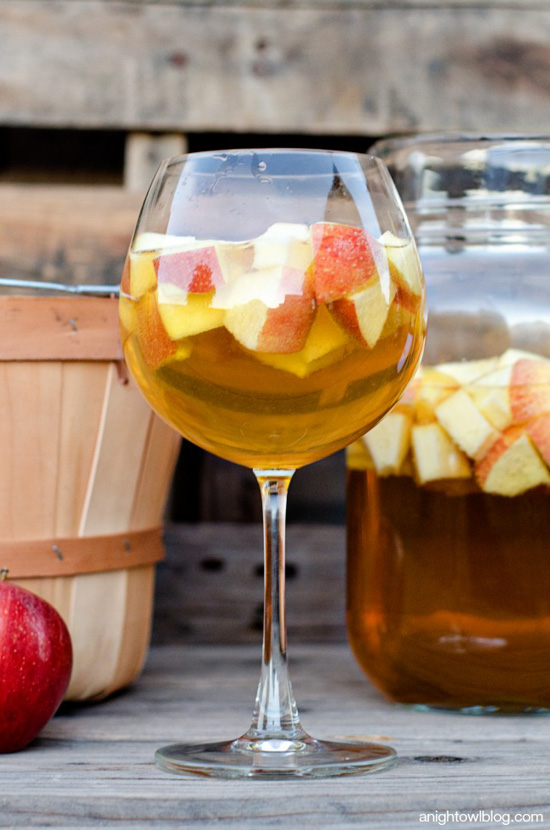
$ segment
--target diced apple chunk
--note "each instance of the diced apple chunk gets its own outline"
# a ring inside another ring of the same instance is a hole
[[[149,291],[155,290],[157,283],[157,278],[153,262],[157,252],[149,252],[135,253],[131,251],[128,256],[129,266],[129,273],[130,295],[134,300],[138,300]]]
[[[432,367],[423,367],[421,374],[418,378],[418,383],[413,401],[415,421],[420,424],[433,422],[436,418],[435,408],[458,388],[458,384],[451,376]]]
[[[388,230],[380,237],[380,241],[384,247],[388,259],[392,266],[391,273],[397,285],[419,297],[423,292],[423,277],[421,264],[416,247],[412,240],[398,237]]]
[[[411,431],[411,443],[416,474],[419,483],[423,484],[441,479],[468,478],[471,474],[470,466],[466,456],[453,442],[437,421],[429,424],[413,425]]]
[[[290,372],[298,377],[302,378],[342,358],[349,349],[351,344],[349,337],[334,321],[325,306],[319,306],[313,323],[303,349],[293,354],[275,354],[257,353],[258,359],[267,364],[279,369]]]
[[[159,313],[158,307],[154,293],[148,292],[140,300],[136,308],[137,320],[137,337],[144,360],[148,367],[154,370],[176,354],[178,348],[176,343],[168,336]]]
[[[550,475],[547,468],[529,437],[522,428],[514,426],[504,432],[497,442],[493,444],[487,453],[477,464],[475,470],[476,479],[479,485],[485,492],[509,497],[516,496],[528,490],[541,485],[550,485]]]
[[[222,326],[224,321],[225,311],[211,307],[211,294],[194,294],[188,293],[186,304],[163,302],[159,301],[158,305],[160,316],[167,333],[172,340],[177,340],[188,337]]]
[[[386,476],[399,473],[409,449],[412,419],[404,413],[396,411],[391,411],[385,417],[362,437],[371,455],[375,468],[379,475]]]
[[[253,269],[261,269],[282,266],[288,266],[305,271],[311,264],[313,257],[313,248],[308,225],[289,223],[275,223],[267,229],[265,233],[255,239],[253,243]]]
[[[330,304],[332,313],[342,326],[357,339],[371,348],[375,346],[381,336],[395,292],[395,286],[391,287],[392,294],[389,299],[385,294],[378,278],[374,278],[367,286],[360,291],[345,298],[336,300]]]
[[[382,250],[381,244],[361,228],[343,224],[322,222],[312,225],[314,291],[318,303],[328,303],[344,298],[361,290],[378,275],[376,260]]]
[[[530,359],[520,359],[511,366],[510,397],[511,409],[514,422],[520,423],[538,415],[550,412],[550,362]]]
[[[526,425],[526,429],[527,433],[533,442],[546,464],[550,465],[550,414],[543,414],[530,420]]]
[[[418,367],[417,371],[405,389],[394,409],[404,412],[412,416],[414,411],[414,406],[416,398],[421,388],[422,367]]]
[[[227,310],[224,319],[224,325],[240,344],[251,350],[262,352],[283,354],[301,351],[304,346],[314,318],[315,309],[310,299],[306,296],[289,294],[277,308],[270,308],[260,300],[252,300],[247,303]]]
[[[470,396],[463,389],[459,389],[436,406],[435,413],[438,421],[460,449],[464,451],[470,458],[477,459],[481,458],[500,435],[478,409]]]
[[[276,309],[283,303],[288,296],[301,297],[307,297],[310,303],[313,299],[311,281],[310,276],[302,270],[285,266],[274,266],[269,268],[241,273],[238,277],[217,289],[212,300],[212,306],[216,308],[230,310],[254,300],[260,301],[270,309]]]
[[[185,250],[164,253],[153,260],[157,278],[159,284],[167,283],[179,287],[183,292],[198,293],[209,293],[225,283],[214,244],[198,245],[194,242]]]
[[[374,464],[371,456],[363,440],[359,439],[348,446],[346,450],[346,465],[348,469],[363,470],[370,470],[374,469]]]
[[[511,348],[505,351],[498,359],[500,366],[510,366],[522,359],[527,359],[531,360],[544,361],[548,362],[548,359],[541,355],[524,350]]]
[[[195,237],[188,235],[177,235],[154,232],[142,232],[137,235],[132,244],[132,252],[138,253],[146,251],[158,253],[166,249],[179,250],[189,247],[192,244],[196,244]]]
[[[351,342],[347,335],[334,321],[325,306],[318,307],[316,316],[308,337],[302,351],[305,360],[309,363],[316,361],[333,352],[343,347],[348,348]]]
[[[512,416],[508,391],[508,388],[487,388],[484,386],[479,386],[471,385],[467,390],[479,411],[495,429],[502,431],[512,424]]]
[[[136,329],[137,323],[137,310],[135,301],[121,293],[119,300],[119,317],[122,329],[127,333],[131,333]]]
[[[498,367],[499,361],[497,357],[483,358],[478,360],[458,361],[442,363],[437,366],[439,370],[449,375],[453,378],[461,385],[473,382],[482,376]]]

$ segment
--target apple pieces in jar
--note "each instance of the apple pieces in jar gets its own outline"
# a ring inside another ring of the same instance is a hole
[[[470,479],[472,488],[496,495],[512,497],[538,487],[550,487],[550,360],[535,354],[511,349],[499,356],[473,361],[458,361],[420,369],[400,401],[386,419],[399,414],[384,427],[384,420],[363,438],[372,465],[380,475],[412,474],[420,485],[449,485],[453,479]]]

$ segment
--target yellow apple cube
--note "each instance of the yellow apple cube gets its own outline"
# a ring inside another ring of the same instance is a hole
[[[415,246],[411,240],[398,237],[387,230],[381,237],[380,241],[384,246],[385,252],[389,262],[393,267],[391,273],[396,283],[417,296],[421,296],[423,292],[423,279],[421,263]]]
[[[444,373],[433,367],[424,367],[419,378],[413,401],[415,421],[420,424],[433,422],[436,418],[435,409],[442,401],[458,389],[458,383],[449,375]]]
[[[476,478],[480,486],[485,492],[497,495],[512,497],[520,494],[540,485],[550,486],[550,475],[546,466],[529,437],[521,428],[511,426],[491,448],[476,466]]]
[[[188,337],[222,326],[225,312],[211,307],[211,294],[188,294],[185,303],[178,303],[162,302],[159,298],[158,306],[161,319],[168,335],[173,341]]]
[[[256,356],[264,363],[291,373],[301,378],[342,358],[351,345],[351,341],[345,332],[336,324],[325,306],[319,306],[304,347],[300,351],[290,354],[279,354],[257,353]]]
[[[479,410],[472,399],[465,390],[459,389],[441,402],[435,409],[436,417],[441,425],[460,449],[464,451],[470,458],[477,459],[482,457],[499,436],[498,432]]]
[[[397,475],[400,471],[409,449],[412,419],[406,413],[395,411],[391,411],[367,433],[363,436],[363,440],[372,458],[377,473],[382,476]]]
[[[420,484],[444,479],[469,478],[471,474],[470,466],[467,457],[454,443],[439,423],[434,422],[429,424],[413,425],[411,431],[411,443],[416,476]]]

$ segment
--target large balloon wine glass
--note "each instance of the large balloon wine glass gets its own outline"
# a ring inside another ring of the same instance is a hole
[[[157,764],[167,771],[229,777],[319,777],[371,771],[392,763],[395,751],[384,745],[320,741],[309,736],[301,726],[287,671],[284,572],[286,495],[294,470],[344,447],[377,422],[399,398],[414,371],[422,351],[425,330],[424,285],[414,242],[397,193],[382,162],[369,156],[342,152],[276,149],[194,153],[163,161],[147,194],[130,248],[121,285],[120,312],[125,358],[138,385],[154,410],[189,440],[219,456],[252,468],[261,487],[265,541],[265,599],[263,659],[252,724],[243,736],[223,743],[169,746],[157,751]]]

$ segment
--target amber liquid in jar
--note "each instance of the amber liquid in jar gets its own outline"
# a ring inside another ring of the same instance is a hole
[[[505,418],[477,451],[477,460],[467,455],[454,440],[468,441],[466,409],[457,410],[460,422],[452,423],[452,403],[441,409],[437,384],[420,382],[397,410],[411,418],[400,470],[382,470],[373,430],[370,451],[364,442],[356,442],[348,451],[347,486],[348,609],[347,616],[349,639],[359,663],[376,686],[390,699],[415,706],[476,711],[526,712],[550,710],[550,493],[545,436],[550,436],[547,414],[550,386],[541,379],[550,366],[546,361],[537,383],[521,383],[517,371],[515,382],[475,395],[469,385],[449,384],[442,399],[465,389],[494,419]],[[438,477],[438,463],[442,474],[449,472],[432,436],[442,430],[440,418],[455,437],[443,430],[456,455],[453,478]],[[532,360],[518,353],[499,360]],[[420,481],[420,473],[432,478]]]

